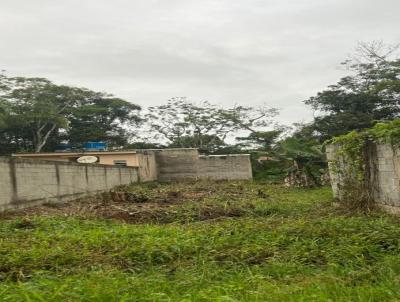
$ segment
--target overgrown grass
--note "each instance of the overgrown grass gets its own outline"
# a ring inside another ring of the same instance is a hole
[[[165,196],[182,196],[168,206],[151,208],[158,213],[150,219],[133,223],[94,217],[51,215],[5,216],[0,222],[0,301],[392,301],[400,299],[400,226],[397,219],[380,213],[348,215],[331,205],[331,193],[329,189],[293,190],[256,182],[209,183],[208,182],[169,185],[145,184],[126,189],[147,196],[149,202],[163,204]],[[159,219],[163,213],[169,217],[164,220]],[[214,210],[219,215],[211,215]],[[198,192],[211,192],[202,195]]]

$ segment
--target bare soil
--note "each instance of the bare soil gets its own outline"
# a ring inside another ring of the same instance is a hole
[[[8,211],[0,214],[0,219],[13,219],[20,216],[29,226],[29,218],[36,216],[62,216],[67,217],[71,216],[90,219],[94,218],[107,219],[114,219],[130,223],[166,223],[189,220],[203,220],[214,219],[220,217],[234,217],[243,215],[243,210],[233,207],[225,208],[217,203],[211,204],[202,202],[208,198],[215,198],[221,195],[215,188],[198,183],[195,185],[188,184],[182,185],[168,185],[151,184],[126,187],[121,187],[109,192],[64,203],[50,203],[19,210]],[[224,194],[234,198],[242,195],[243,187],[234,187],[233,189],[225,188]]]

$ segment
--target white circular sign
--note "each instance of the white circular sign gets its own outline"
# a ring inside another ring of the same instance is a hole
[[[82,156],[77,159],[78,164],[79,163],[86,163],[84,164],[90,163],[94,163],[98,161],[98,158],[95,156]]]

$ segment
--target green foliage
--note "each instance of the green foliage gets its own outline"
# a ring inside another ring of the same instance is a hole
[[[3,139],[8,139],[8,143],[17,142],[21,139],[30,140],[30,147],[39,152],[44,146],[50,135],[54,133],[56,129],[67,127],[68,122],[64,114],[65,108],[73,102],[72,96],[74,91],[65,86],[58,86],[45,79],[39,78],[8,78],[0,74],[1,89],[0,90],[0,97],[8,108],[7,115],[4,120],[6,125],[2,130]]]
[[[337,160],[333,161],[331,164],[333,172],[337,174],[342,180],[342,186],[341,190],[343,195],[343,201],[347,203],[350,207],[367,208],[373,206],[372,188],[370,174],[371,167],[369,158],[375,143],[388,143],[394,145],[399,145],[400,141],[400,118],[390,122],[384,123],[378,123],[370,129],[365,129],[358,132],[352,131],[345,135],[334,138],[327,142],[333,144],[337,147],[336,156]]]
[[[353,130],[358,131],[372,127],[376,121],[383,121],[392,120],[399,117],[400,113],[400,101],[399,97],[400,85],[400,59],[395,56],[393,48],[388,47],[381,43],[377,42],[370,43],[361,43],[355,58],[344,63],[353,74],[340,79],[337,84],[329,86],[328,88],[305,101],[305,103],[322,114],[316,117],[312,126],[319,136],[324,140],[347,133]]]
[[[282,158],[274,160],[264,161],[260,163],[257,159],[261,156],[265,156],[263,152],[252,152],[251,155],[252,166],[253,174],[253,178],[257,180],[261,180],[265,181],[269,183],[282,183],[287,175],[289,170],[293,166],[293,162],[289,160],[286,160]]]
[[[400,119],[396,119],[389,122],[382,123],[384,122],[377,123],[371,128],[360,131],[352,131],[344,135],[336,137],[326,143],[337,144],[340,148],[340,155],[344,155],[351,159],[357,164],[361,164],[363,149],[368,141],[378,143],[388,143],[394,145],[400,145]]]
[[[118,98],[104,95],[88,99],[79,106],[71,108],[68,116],[69,124],[67,132],[67,138],[70,143],[74,145],[80,145],[85,142],[90,141],[103,141],[108,142],[111,147],[115,146],[117,147],[126,145],[130,135],[127,129],[137,126],[140,121],[138,114],[139,106]]]
[[[290,136],[274,142],[270,141],[267,146],[261,147],[255,151],[251,151],[252,166],[255,179],[261,180],[262,179],[274,182],[281,182],[287,177],[289,173],[297,171],[304,173],[317,185],[321,184],[320,178],[326,171],[327,166],[323,146],[313,137],[303,135],[301,127]],[[266,135],[269,138],[282,133],[277,131],[272,131]],[[268,160],[257,160],[264,157]]]
[[[366,143],[369,136],[366,131],[358,132],[352,131],[347,134],[333,138],[329,143],[331,143],[338,146],[337,157],[343,159],[351,170],[346,172],[352,177],[356,176],[356,178],[360,181],[364,180],[365,170],[365,165],[364,150],[366,147]],[[340,163],[338,162],[335,166],[336,172],[340,172],[339,167]]]
[[[128,139],[127,128],[135,125],[140,121],[137,112],[141,107],[104,93],[94,92],[84,88],[71,87],[63,85],[57,85],[46,79],[40,78],[8,77],[0,73],[0,153],[5,154],[21,151],[32,151],[39,152],[62,141],[68,141],[74,144],[78,144],[91,140],[98,141],[102,140],[108,142],[112,145],[123,145]]]
[[[1,131],[7,127],[7,123],[8,109],[7,103],[0,99],[0,131]]]
[[[195,134],[191,136],[186,135],[175,138],[171,142],[168,146],[170,148],[198,148],[200,153],[214,153],[227,146],[227,144],[223,141],[218,136],[205,134],[199,135],[200,134]]]
[[[274,130],[270,131],[258,131],[252,132],[246,137],[237,137],[236,139],[241,142],[243,142],[246,144],[254,145],[260,150],[271,151],[274,145],[281,134],[282,134],[283,130]]]
[[[290,190],[277,186],[267,186],[263,183],[238,182],[226,183],[198,183],[150,185],[135,185],[132,190],[141,190],[155,196],[161,190],[202,192],[202,190],[213,192],[196,206],[190,200],[174,207],[175,219],[169,224],[127,224],[116,221],[47,215],[30,217],[29,224],[18,218],[0,220],[0,300],[5,301],[358,301],[396,301],[400,296],[399,284],[400,266],[399,224],[397,220],[382,214],[348,216],[340,212],[330,204],[331,194],[329,189]],[[204,221],[188,221],[185,217],[195,217],[200,209],[208,209],[211,204],[221,205],[227,212],[241,208],[240,215]]]
[[[383,123],[378,123],[376,124],[370,129],[366,132],[370,135],[368,136],[371,137],[376,141],[378,142],[389,143],[396,146],[400,144],[400,119],[396,119],[394,120],[389,122]]]
[[[324,157],[324,153],[322,150],[322,145],[314,140],[308,140],[300,138],[294,137],[289,137],[279,142],[276,150],[278,154],[280,154],[286,158],[294,160],[305,163],[312,160],[320,160]]]
[[[275,154],[282,160],[292,162],[287,172],[291,172],[297,170],[302,172],[313,180],[318,186],[320,183],[320,179],[326,168],[326,162],[325,155],[323,151],[323,146],[316,140],[312,138],[304,138],[296,134],[277,143],[275,150]]]
[[[226,145],[220,147],[211,154],[217,155],[236,154],[248,154],[249,152],[249,151],[244,149],[239,145]]]
[[[254,133],[272,124],[272,118],[277,114],[277,110],[272,108],[257,108],[241,106],[237,106],[230,108],[222,108],[210,103],[206,101],[197,103],[189,101],[185,98],[173,98],[167,102],[167,104],[148,108],[149,112],[145,117],[148,123],[148,127],[152,133],[155,133],[155,138],[165,140],[173,147],[188,147],[197,148],[206,153],[213,153],[226,146],[225,140],[230,135],[239,131],[245,131]]]

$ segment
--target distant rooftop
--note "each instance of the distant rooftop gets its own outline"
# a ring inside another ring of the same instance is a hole
[[[20,153],[12,154],[12,156],[25,157],[23,156],[30,157],[36,157],[47,156],[45,157],[53,156],[57,157],[58,156],[75,156],[90,155],[94,155],[115,154],[135,154],[138,152],[134,150],[125,150],[123,151],[85,151],[75,152],[77,151],[71,152],[70,151],[64,152],[51,152],[31,153]]]

